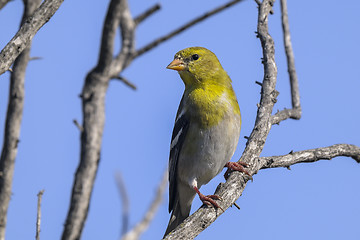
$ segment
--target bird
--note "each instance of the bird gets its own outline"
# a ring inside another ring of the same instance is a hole
[[[250,175],[245,168],[247,164],[240,162],[229,162],[233,155],[237,146],[240,134],[241,122],[240,110],[236,96],[232,86],[232,81],[213,52],[203,47],[189,47],[176,53],[172,62],[168,65],[166,69],[177,70],[185,86],[184,92],[177,112],[171,140],[168,172],[169,170],[169,211],[171,215],[164,237],[173,230],[189,216],[193,199],[198,194],[200,199],[204,204],[222,209],[215,201],[221,199],[216,195],[203,195],[199,190],[201,186],[207,183],[222,171],[223,167],[243,172]]]

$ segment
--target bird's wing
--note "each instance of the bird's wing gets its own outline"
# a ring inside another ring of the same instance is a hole
[[[189,114],[183,106],[183,99],[180,104],[175,123],[172,135],[170,150],[169,165],[169,212],[173,211],[177,198],[177,166],[181,149],[187,133],[189,127],[190,121]]]

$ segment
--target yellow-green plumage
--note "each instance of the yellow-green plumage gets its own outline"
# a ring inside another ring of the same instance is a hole
[[[188,95],[189,99],[189,104],[192,104],[200,113],[200,120],[203,125],[209,127],[218,123],[225,116],[226,107],[221,107],[222,102],[218,100],[225,97],[232,106],[234,112],[240,115],[240,109],[234,92],[231,83],[232,82],[230,78],[222,67],[215,54],[205,48],[199,47],[191,47],[178,52],[174,57],[179,57],[188,62],[187,67],[187,71],[181,71],[179,73],[185,85],[185,90],[184,95]],[[200,57],[195,61],[190,61],[186,60],[196,53]]]
[[[227,99],[228,102],[219,101],[219,99],[224,98],[224,96],[235,96],[232,89],[222,87],[214,84],[215,85],[206,85],[192,89],[186,89],[184,94],[188,94],[189,102],[196,110],[199,114],[199,119],[201,126],[208,127],[213,126],[217,124],[223,119],[225,115],[228,110],[229,109],[222,106],[225,104],[230,104],[233,112],[236,114],[240,115],[240,110],[236,98],[231,97]]]

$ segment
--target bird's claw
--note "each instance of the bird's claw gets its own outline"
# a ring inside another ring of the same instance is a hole
[[[213,200],[222,200],[222,198],[220,196],[216,195],[208,195],[206,196],[202,194],[196,186],[195,185],[194,189],[197,193],[198,194],[201,201],[208,206],[216,208],[220,208],[224,213],[224,210]]]
[[[205,204],[210,207],[212,206],[212,207],[221,209],[224,213],[224,210],[213,200],[221,200],[221,197],[217,195],[208,195],[206,196],[202,194],[199,195],[201,201]]]
[[[251,181],[253,181],[253,179],[249,172],[245,169],[249,165],[243,162],[229,162],[224,166],[228,168],[224,175],[224,178],[227,180],[232,170],[233,171],[238,171],[244,173],[250,177]]]

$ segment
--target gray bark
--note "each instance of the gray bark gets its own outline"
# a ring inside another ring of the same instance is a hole
[[[0,158],[0,238],[1,240],[5,239],[5,231],[7,219],[7,212],[11,195],[15,160],[17,154],[23,110],[24,100],[24,85],[26,68],[29,60],[30,53],[31,39],[28,43],[28,47],[16,58],[10,78],[10,85],[7,111],[4,130],[4,138],[2,150]],[[31,15],[40,4],[42,0],[35,0],[31,1],[24,1],[25,8],[21,23],[22,26],[30,15]]]

